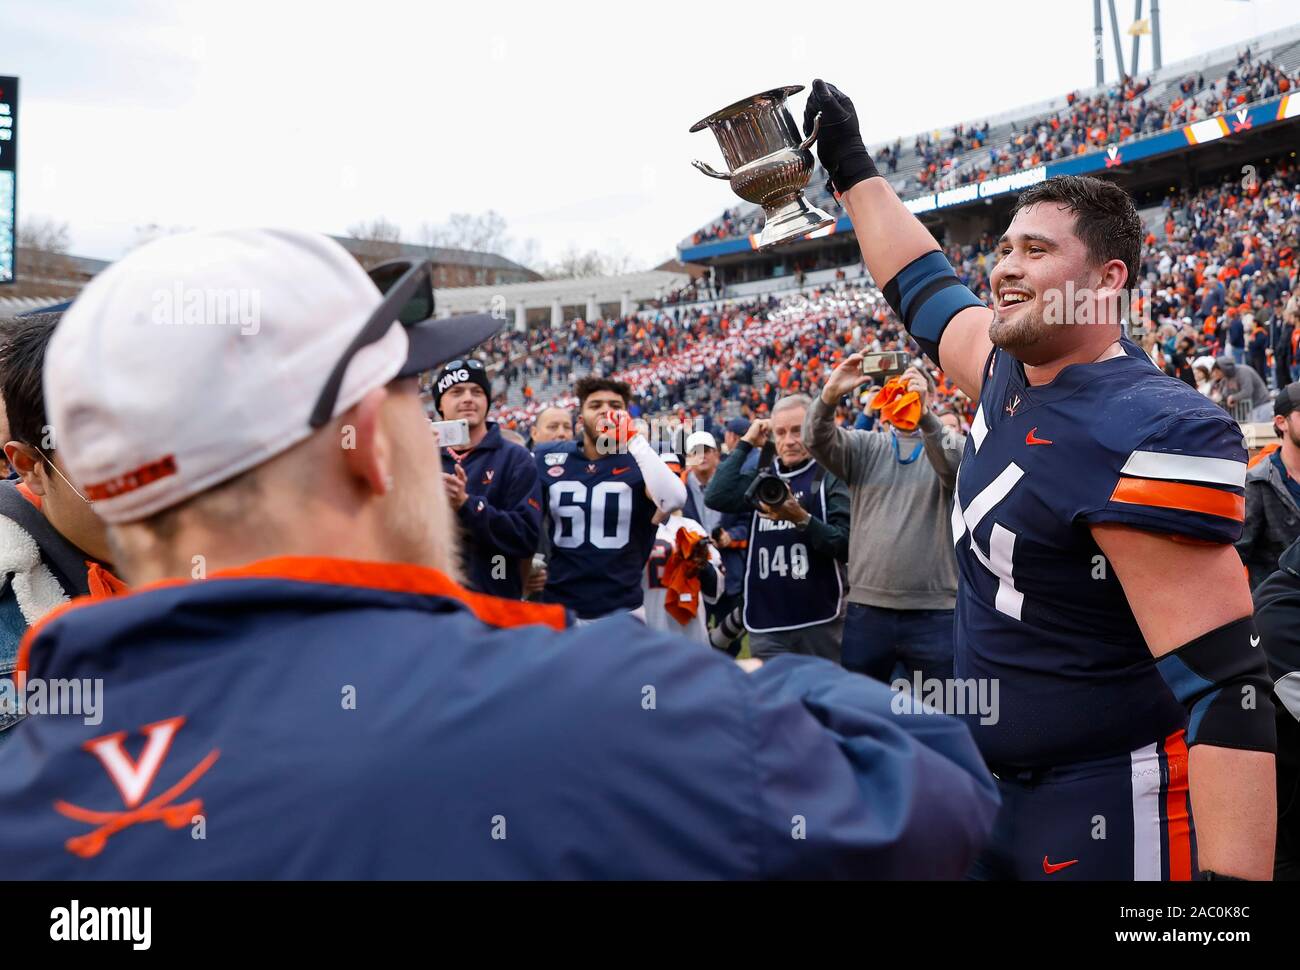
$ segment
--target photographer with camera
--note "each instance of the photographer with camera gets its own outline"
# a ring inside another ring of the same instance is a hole
[[[756,420],[714,475],[704,495],[706,506],[721,512],[751,512],[752,518],[745,572],[743,618],[752,656],[766,659],[781,653],[811,654],[839,662],[843,619],[843,579],[840,565],[847,559],[849,524],[849,492],[844,482],[815,461],[802,441],[802,426],[811,401],[806,395],[791,395],[778,400],[769,420]],[[746,468],[747,460],[755,448],[762,449],[756,467]]]
[[[850,534],[848,562],[849,593],[841,662],[846,668],[889,683],[899,662],[909,678],[915,670],[927,678],[952,678],[957,571],[951,524],[956,477],[966,439],[933,413],[934,383],[922,366],[907,366],[906,356],[853,353],[835,368],[807,415],[803,436],[813,456],[845,480],[851,495],[853,528]],[[842,429],[834,424],[835,410],[841,399],[868,381],[899,375],[906,391],[917,396],[911,414],[880,410],[886,433]],[[873,371],[871,364],[886,356],[903,358],[882,374]]]

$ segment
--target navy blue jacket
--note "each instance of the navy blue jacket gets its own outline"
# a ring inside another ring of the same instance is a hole
[[[1245,345],[1244,326],[1239,316],[1233,318],[1228,325],[1227,332],[1227,342],[1229,346],[1240,348],[1244,349]]]
[[[75,715],[30,715],[0,752],[0,858],[10,879],[959,878],[992,828],[999,797],[966,728],[952,717],[910,708],[907,696],[821,659],[784,655],[749,675],[719,653],[621,615],[562,632],[562,607],[519,603],[468,593],[440,573],[418,567],[331,559],[285,558],[257,563],[198,582],[172,583],[68,610],[38,626],[24,655],[32,678],[103,678],[102,723],[91,726]]]
[[[538,549],[542,518],[540,481],[533,457],[527,449],[503,439],[496,422],[488,422],[486,435],[479,445],[461,456],[460,463],[466,474],[466,490],[469,497],[457,514],[461,525],[465,575],[469,586],[478,591],[515,599],[522,598],[521,561],[530,559]],[[445,447],[442,451],[443,472],[454,475],[456,460]]]

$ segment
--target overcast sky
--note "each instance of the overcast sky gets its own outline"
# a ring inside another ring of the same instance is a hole
[[[68,221],[76,254],[114,259],[130,246],[137,226],[285,225],[335,233],[357,221],[385,215],[414,236],[422,222],[443,222],[451,212],[498,210],[516,239],[536,238],[542,258],[555,259],[569,246],[619,248],[647,267],[673,255],[677,241],[736,201],[726,186],[691,169],[695,156],[721,167],[717,144],[709,133],[687,134],[691,123],[732,101],[767,88],[825,77],[854,97],[869,142],[981,117],[1089,85],[1093,80],[1091,0],[1007,0],[1003,2],[745,2],[542,3],[487,0],[454,3],[119,0],[31,0],[0,4],[0,72],[22,78],[19,217],[40,215]],[[1161,12],[1165,64],[1297,22],[1295,0],[1163,0]],[[1132,21],[1133,4],[1119,0],[1121,31]],[[1115,73],[1107,34],[1107,71]],[[1145,39],[1141,64],[1152,64]]]

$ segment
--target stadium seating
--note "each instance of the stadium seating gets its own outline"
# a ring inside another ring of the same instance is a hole
[[[962,124],[944,132],[932,131],[869,147],[879,166],[901,197],[959,186],[1086,150],[1090,151],[1207,117],[1232,107],[1282,93],[1276,79],[1284,74],[1292,91],[1300,80],[1300,39],[1293,39],[1269,48],[1247,49],[1234,55],[1215,54],[1163,68],[1140,81],[1126,81],[1063,96],[1035,109],[1018,109],[992,122]],[[762,228],[761,209],[742,203],[682,241],[682,247],[751,234]],[[824,207],[834,204],[824,189],[825,174],[818,166],[807,193],[810,203]],[[1082,137],[1066,137],[1076,121]],[[1082,105],[1088,105],[1090,118],[1078,117]],[[1100,115],[1102,124],[1081,124]]]
[[[782,393],[815,390],[848,349],[889,350],[906,339],[879,291],[868,280],[819,283],[781,297],[772,292],[704,307],[667,308],[644,317],[576,322],[563,334],[541,329],[499,337],[487,350],[496,379],[496,414],[503,423],[526,431],[540,408],[551,403],[572,407],[572,381],[592,371],[629,381],[644,413],[685,412],[721,421],[738,413],[760,414]],[[1234,181],[1171,197],[1141,211],[1147,234],[1140,281],[1151,289],[1150,302],[1132,336],[1147,343],[1158,366],[1170,365],[1178,339],[1193,336],[1195,357],[1224,353],[1227,327],[1235,317],[1263,325],[1278,317],[1289,293],[1294,292],[1300,222],[1300,173],[1294,163],[1283,162],[1248,191]],[[994,238],[989,235],[975,243],[946,250],[961,279],[987,302]],[[959,414],[969,414],[972,405],[950,390],[945,397]]]

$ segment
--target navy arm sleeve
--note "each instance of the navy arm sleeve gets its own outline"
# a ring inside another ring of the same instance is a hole
[[[759,779],[762,875],[783,878],[962,878],[991,831],[1001,799],[966,727],[951,717],[914,708],[909,695],[893,692],[885,685],[812,658],[781,656],[752,674],[754,688],[755,757]]]
[[[744,496],[747,489],[758,473],[757,466],[746,469],[746,461],[754,449],[748,442],[741,440],[733,451],[717,468],[704,493],[704,500],[707,507],[719,512],[740,513],[750,511]]]

